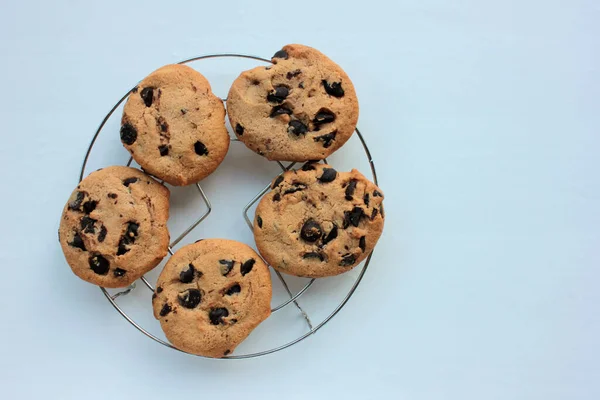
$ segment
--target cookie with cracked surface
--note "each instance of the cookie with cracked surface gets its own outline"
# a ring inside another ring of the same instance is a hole
[[[165,66],[153,72],[141,81],[139,85],[131,91],[123,112],[120,133],[121,140],[124,146],[145,171],[171,184],[180,186],[195,183],[206,177],[216,169],[223,160],[229,148],[230,139],[225,126],[225,110],[222,101],[212,93],[210,84],[202,74],[187,66],[178,64]]]
[[[251,332],[257,326],[270,315],[270,305],[272,293],[270,274],[267,266],[250,246],[235,241],[222,239],[206,239],[186,246],[177,251],[169,260],[158,278],[157,285],[152,301],[155,318],[159,320],[166,337],[177,348],[190,353],[210,357],[224,357],[231,353]]]
[[[303,45],[294,44],[285,46],[272,57],[274,65],[256,68],[243,72],[234,82],[229,92],[227,105],[230,122],[237,136],[247,147],[271,160],[283,160],[296,161],[319,160],[325,158],[342,146],[352,135],[357,124],[359,105],[353,85],[346,73],[336,64],[318,50]]]
[[[349,172],[338,172],[329,165],[308,162],[299,170],[286,172],[275,179],[272,184],[272,190],[262,198],[256,210],[253,231],[259,252],[270,265],[282,272],[302,277],[321,277],[337,275],[350,270],[369,255],[381,235],[384,223],[384,216],[382,203],[383,195],[380,189],[355,169]]]
[[[167,222],[169,211],[169,189],[137,169],[120,166],[112,166],[93,172],[79,183],[64,208],[59,229],[59,240],[67,262],[75,274],[83,280],[99,286],[111,288],[127,286],[160,263],[167,253],[169,241]]]

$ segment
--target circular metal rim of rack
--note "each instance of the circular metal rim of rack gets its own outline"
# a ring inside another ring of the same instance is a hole
[[[279,271],[274,270],[278,278],[281,282],[289,297],[286,301],[272,308],[273,313],[293,303],[307,322],[308,331],[295,339],[282,345],[263,351],[247,354],[227,356],[219,359],[242,359],[258,357],[280,351],[300,342],[316,332],[334,317],[344,306],[353,294],[361,281],[369,265],[373,253],[372,251],[364,263],[354,283],[344,298],[326,318],[314,327],[308,316],[296,300],[305,293],[314,282],[315,278],[310,279],[308,283],[295,294],[291,292],[287,283]],[[116,302],[117,298],[126,295],[136,288],[136,281],[124,290],[111,295],[105,288],[99,288],[112,305],[126,320],[143,334],[157,342],[172,349],[183,352],[167,342],[153,335],[133,320]],[[116,103],[104,118],[95,133],[87,150],[80,172],[79,181],[83,179],[88,160],[95,143],[106,123],[116,110],[125,100],[134,88],[132,88]],[[195,228],[208,217],[212,209],[210,201],[199,183],[195,184],[207,208],[206,212],[201,216],[171,243],[168,248],[169,254],[173,256],[173,248],[179,243]],[[250,55],[229,53],[210,54],[183,60],[178,64],[184,64],[205,59],[218,58],[244,58],[271,63],[268,59]],[[247,214],[249,210],[270,188],[270,181],[266,187],[257,194],[243,209],[243,216],[248,226],[252,232],[252,221]],[[377,178],[375,165],[367,145],[361,132],[356,128],[355,132],[359,138],[363,147],[370,166],[373,180],[377,184]],[[140,279],[146,288],[154,293],[154,287],[143,275]],[[284,172],[292,168],[297,163],[291,163],[286,166],[279,161],[275,161]],[[132,160],[130,156],[127,166],[131,166]],[[236,138],[231,140],[235,142],[240,141]],[[209,357],[197,356],[204,358]],[[195,354],[187,353],[196,356]]]

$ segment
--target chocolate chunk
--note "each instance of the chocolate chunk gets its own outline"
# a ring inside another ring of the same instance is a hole
[[[101,255],[95,254],[97,255],[92,255],[89,259],[89,265],[92,270],[97,274],[101,275],[105,275],[108,273],[109,269],[109,261]]]
[[[379,191],[375,190],[373,192],[373,197],[383,197],[383,196]]]
[[[225,350],[224,355],[225,356],[226,356],[232,352],[229,350]]]
[[[303,165],[301,169],[302,171],[306,171],[315,170],[316,168],[314,165],[314,163],[317,161],[308,161]]]
[[[364,215],[364,212],[362,208],[358,207],[354,207],[351,211],[345,211],[344,214],[344,221],[343,228],[346,229],[350,224],[354,226],[354,227],[358,227],[360,220]]]
[[[277,193],[273,196],[273,200],[274,202],[276,201],[280,201],[281,197],[279,193]]]
[[[222,259],[218,261],[221,265],[221,274],[224,276],[226,276],[232,269],[234,265],[234,261],[232,260],[226,260]]]
[[[159,124],[161,132],[166,133],[168,130],[168,124],[164,119],[160,118],[159,120]]]
[[[321,227],[317,222],[312,219],[308,219],[303,225],[301,229],[301,235],[300,233],[301,238],[308,242],[312,243],[317,241],[322,235],[322,231]]]
[[[107,196],[112,199],[116,199],[118,196],[117,194],[113,193],[108,193],[108,195]]]
[[[85,196],[88,193],[79,191],[76,195],[76,198],[68,204],[68,209],[72,210],[76,210],[80,211],[81,206]]]
[[[346,187],[345,192],[345,199],[349,201],[353,200],[353,195],[357,185],[358,181],[354,179],[352,179],[348,184]]]
[[[272,58],[275,58],[288,59],[288,54],[284,49],[277,51],[273,56]]]
[[[331,146],[332,142],[335,138],[337,133],[337,131],[336,131],[323,135],[314,137],[313,141],[319,141],[323,142],[323,148],[327,148]]]
[[[126,178],[124,181],[123,179],[123,185],[127,187],[129,187],[129,185],[138,181],[138,178],[134,177],[130,178]]]
[[[206,146],[201,142],[200,141],[196,141],[194,145],[194,147],[196,154],[201,155],[199,156],[208,155],[208,150]]]
[[[95,228],[94,224],[98,221],[87,216],[84,216],[80,221],[80,226],[82,230],[86,233],[90,233],[94,234],[95,232]]]
[[[267,96],[267,101],[275,103],[282,103],[287,97],[289,93],[289,89],[287,87],[283,86],[279,86],[275,87]]]
[[[368,207],[369,205],[370,197],[369,199],[369,194],[367,193],[365,193],[363,197],[364,204]]]
[[[120,277],[125,275],[127,271],[120,268],[116,268],[113,272],[114,276],[116,277]]]
[[[236,284],[232,286],[225,292],[225,294],[230,296],[234,294],[239,293],[241,292],[241,288],[239,284]]]
[[[178,301],[184,308],[192,309],[196,307],[200,304],[201,300],[201,294],[200,290],[196,289],[188,289],[178,294]]]
[[[380,209],[379,210],[381,211],[379,211],[381,215],[382,219],[385,218],[383,207],[383,205],[380,205]]]
[[[356,260],[356,257],[352,254],[346,254],[342,256],[342,259],[340,263],[338,264],[341,266],[350,266],[354,264]]]
[[[313,124],[316,126],[319,126],[324,124],[333,122],[335,119],[335,114],[329,110],[324,108],[323,108],[318,111],[313,120]]]
[[[156,291],[157,293],[161,293],[163,291],[162,287],[158,286],[156,289]]]
[[[187,267],[187,268],[181,271],[179,276],[179,280],[183,283],[188,283],[192,282],[193,279],[195,274],[195,270],[194,266],[190,263]]]
[[[274,182],[271,187],[271,189],[273,189],[277,187],[282,183],[284,179],[282,175],[279,175]]]
[[[365,236],[361,236],[359,240],[359,248],[363,251],[361,252],[365,252],[366,246],[366,238]]]
[[[128,252],[130,249],[125,246],[132,245],[135,241],[135,239],[138,235],[139,224],[129,221],[125,231],[120,240],[118,246],[117,255],[122,255]]]
[[[86,248],[84,243],[79,233],[75,232],[73,238],[72,242],[67,243],[72,247],[78,248],[84,251],[86,251]]]
[[[130,91],[133,93],[137,93],[138,91],[138,86],[136,86]]]
[[[126,123],[121,127],[120,132],[120,137],[122,142],[127,145],[132,145],[137,139],[137,132],[135,128],[130,124]]]
[[[288,72],[287,71],[286,78],[289,80],[301,74],[301,70],[300,69],[296,69],[296,70]]]
[[[167,145],[160,145],[158,148],[160,155],[160,156],[164,156],[168,155],[169,151],[169,146]]]
[[[288,132],[297,136],[304,134],[308,131],[308,129],[306,125],[300,121],[296,120],[291,120],[288,125],[288,129],[287,130]]]
[[[162,318],[163,317],[170,313],[172,310],[171,306],[167,303],[165,303],[161,310],[159,314]]]
[[[324,86],[326,93],[332,96],[337,97],[339,98],[344,96],[344,91],[342,87],[341,82],[334,82],[330,85],[326,80],[322,80],[322,83]]]
[[[337,225],[334,224],[332,228],[328,234],[323,238],[323,245],[327,244],[328,243],[334,239],[337,238],[338,234],[338,229]]]
[[[103,242],[105,239],[107,234],[107,230],[105,226],[103,225],[102,224],[99,235],[98,236],[98,240],[99,242]]]
[[[324,261],[324,257],[321,253],[313,252],[308,252],[303,255],[303,259],[306,259],[317,258],[321,261]]]
[[[261,217],[259,216],[257,216],[257,224],[259,228],[263,228],[262,227],[263,222]]]
[[[373,220],[374,220],[378,213],[378,209],[376,208],[374,208],[371,215],[370,219]]]
[[[293,182],[293,186],[285,190],[283,194],[285,195],[287,194],[291,194],[300,191],[305,190],[307,187],[307,185],[299,182]]]
[[[83,204],[83,209],[86,214],[88,214],[95,210],[96,207],[98,202],[96,201],[90,200],[84,203]]]
[[[244,131],[244,127],[238,123],[237,123],[235,128],[235,132],[239,135],[243,135]]]
[[[181,114],[184,115],[188,112],[188,110],[183,108],[184,109],[180,109]]]
[[[243,263],[240,268],[240,273],[241,271],[242,276],[244,276],[250,272],[252,270],[256,260],[252,258]]]
[[[333,181],[337,176],[337,172],[335,169],[331,168],[324,168],[321,176],[317,178],[320,182],[324,183],[328,183]]]
[[[209,313],[209,317],[211,324],[215,325],[224,324],[223,318],[227,317],[229,314],[228,310],[225,308],[212,308]]]
[[[292,111],[285,105],[280,105],[273,107],[269,117],[273,118],[279,115],[285,115],[283,114],[291,115]]]
[[[153,87],[147,87],[143,89],[142,89],[140,93],[140,96],[143,100],[146,107],[150,107],[152,105],[153,99]]]

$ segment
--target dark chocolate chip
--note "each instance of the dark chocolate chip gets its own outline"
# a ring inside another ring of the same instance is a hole
[[[283,181],[284,179],[282,175],[278,176],[274,182],[271,187],[271,189],[273,189],[280,185]]]
[[[333,181],[337,176],[337,172],[335,169],[331,168],[324,168],[321,176],[317,178],[320,182],[324,183],[328,183]]]
[[[120,240],[118,246],[117,255],[122,255],[128,252],[130,250],[126,246],[134,243],[135,239],[138,235],[139,224],[129,221],[125,231]]]
[[[94,224],[98,221],[87,216],[84,216],[80,221],[80,226],[82,230],[86,233],[90,233],[94,234],[95,232],[95,228]]]
[[[357,185],[358,181],[354,179],[352,179],[348,184],[346,187],[345,192],[345,199],[349,201],[353,199],[353,195]]]
[[[279,86],[275,87],[267,96],[267,101],[275,103],[282,103],[287,97],[289,93],[289,89],[287,87],[283,86]]]
[[[351,211],[345,211],[344,214],[344,221],[343,228],[346,229],[350,224],[354,226],[354,227],[358,227],[360,220],[364,215],[364,212],[362,208],[358,207],[354,207]]]
[[[163,290],[163,288],[159,286],[156,288],[156,292],[159,293],[161,293]]]
[[[140,96],[143,100],[146,107],[150,107],[152,105],[153,99],[153,87],[147,87],[143,89],[142,89],[140,93]]]
[[[380,209],[379,210],[381,211],[379,211],[381,215],[382,219],[385,218],[383,207],[383,205],[380,205]]]
[[[383,197],[381,193],[379,191],[375,190],[373,192],[373,197]]]
[[[308,132],[308,129],[306,125],[300,121],[296,120],[291,120],[288,125],[288,130],[287,128],[288,133],[294,134],[294,135],[298,136],[307,132]]]
[[[374,220],[378,213],[378,209],[376,208],[374,208],[371,215],[370,219],[373,220]]]
[[[120,268],[116,268],[113,272],[114,276],[116,277],[120,277],[125,275],[127,271]]]
[[[98,255],[92,255],[89,259],[89,265],[92,270],[97,274],[101,275],[105,275],[108,273],[109,269],[109,261],[101,255],[96,254]]]
[[[365,193],[363,197],[364,204],[368,207],[369,205],[370,198],[368,193]]]
[[[257,216],[257,224],[259,228],[262,228],[263,221],[261,217],[259,216]]]
[[[201,294],[200,290],[196,289],[188,289],[178,294],[178,301],[184,308],[192,309],[196,307],[200,304],[201,300]]]
[[[67,243],[72,247],[78,248],[84,251],[86,251],[85,245],[79,233],[75,232],[73,238],[72,242]]]
[[[252,258],[246,261],[241,265],[240,270],[240,271],[243,277],[244,276],[250,272],[252,270],[256,260]]]
[[[237,123],[235,128],[235,132],[239,135],[243,135],[244,131],[244,127],[238,123]]]
[[[281,197],[279,193],[276,193],[273,197],[273,201],[280,201]]]
[[[224,276],[226,276],[232,269],[234,265],[234,261],[232,260],[226,260],[222,259],[218,261],[221,265],[221,274]]]
[[[228,289],[225,294],[230,296],[234,294],[239,293],[241,292],[241,288],[239,284],[235,284]]]
[[[232,352],[229,350],[225,350],[224,355],[225,356],[226,356]]]
[[[288,54],[285,50],[281,49],[274,54],[272,58],[277,58],[288,59]]]
[[[117,194],[113,193],[108,193],[108,197],[112,199],[116,199],[118,196]]]
[[[224,324],[223,318],[227,317],[229,314],[228,310],[225,308],[212,308],[209,313],[209,317],[211,324],[215,325]]]
[[[156,299],[157,295],[158,294],[154,293],[152,295],[152,300],[154,301]]]
[[[171,306],[167,303],[165,303],[160,312],[160,316],[163,317],[170,313],[172,310]]]
[[[331,146],[332,142],[335,138],[337,133],[337,131],[336,131],[323,135],[314,137],[313,141],[319,141],[323,142],[323,148],[327,148]]]
[[[95,210],[96,207],[98,202],[97,201],[89,200],[87,202],[83,203],[83,209],[86,214],[88,214]]]
[[[206,146],[201,142],[200,141],[196,141],[194,145],[194,147],[196,154],[201,155],[199,156],[208,155],[208,150]]]
[[[315,161],[309,161],[303,165],[301,169],[302,171],[306,171],[315,170],[316,168],[314,165]]]
[[[305,190],[307,187],[307,185],[299,182],[293,182],[293,186],[285,190],[283,194],[285,195],[287,194],[291,194],[300,191]]]
[[[340,263],[338,264],[341,266],[350,266],[354,264],[356,260],[356,257],[352,254],[346,254],[342,256],[342,259]]]
[[[296,69],[296,70],[288,72],[287,71],[286,77],[288,80],[293,78],[301,74],[301,70],[300,69]]]
[[[318,111],[313,120],[313,122],[315,126],[319,126],[324,124],[333,122],[335,119],[335,114],[333,113],[329,110],[323,108]]]
[[[103,242],[105,239],[107,234],[107,230],[105,226],[103,225],[102,225],[98,236],[98,240],[99,242]]]
[[[334,224],[332,228],[328,234],[323,238],[323,246],[336,238],[337,238],[338,234],[338,229],[337,225]]]
[[[317,222],[312,219],[308,219],[303,225],[301,229],[301,235],[300,233],[301,238],[308,242],[312,243],[317,241],[322,235],[322,231],[321,227]]]
[[[344,96],[344,91],[342,87],[341,82],[334,82],[330,84],[325,80],[322,80],[322,84],[324,85],[325,90],[329,95],[340,98]]]
[[[73,201],[68,204],[68,209],[75,210],[80,210],[83,201],[85,196],[88,193],[79,191],[78,193],[77,191],[76,197]]]
[[[365,252],[366,246],[366,238],[365,236],[361,236],[359,240],[359,248],[363,251],[361,252]]]
[[[166,133],[168,130],[168,124],[164,119],[160,119],[160,126],[161,132],[162,132]]]
[[[273,107],[269,117],[273,118],[279,115],[282,115],[286,114],[291,116],[292,112],[287,106],[283,105],[280,105]]]
[[[126,123],[121,127],[120,132],[120,137],[122,142],[128,145],[132,145],[137,139],[137,132],[135,128],[130,124]]]
[[[184,115],[189,111],[186,109],[180,109],[181,114]]]
[[[308,252],[303,255],[303,259],[306,259],[317,258],[321,261],[324,261],[324,257],[321,253],[313,252]]]
[[[168,155],[169,151],[169,146],[167,145],[161,145],[157,148],[159,149],[160,156],[164,156]]]
[[[126,178],[124,181],[123,179],[123,185],[127,187],[129,187],[129,185],[138,181],[138,178],[134,177],[130,178]]]
[[[130,91],[133,93],[137,93],[138,91],[138,86],[136,86]]]
[[[179,276],[179,280],[183,283],[188,283],[192,282],[193,279],[195,274],[195,270],[194,266],[190,263],[187,267],[187,268],[181,271]]]

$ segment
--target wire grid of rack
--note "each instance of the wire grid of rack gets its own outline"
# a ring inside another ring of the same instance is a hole
[[[272,308],[271,312],[273,313],[291,304],[295,306],[305,320],[308,328],[307,332],[293,340],[277,347],[253,353],[226,356],[220,359],[240,359],[258,357],[282,350],[300,342],[316,332],[335,316],[344,306],[353,294],[363,277],[369,265],[373,253],[372,251],[361,267],[355,281],[344,298],[324,320],[314,326],[309,317],[297,301],[311,286],[315,282],[315,278],[310,279],[308,283],[295,293],[291,291],[287,282],[279,271],[273,270],[290,298]],[[137,281],[121,291],[111,295],[105,288],[99,288],[115,309],[132,325],[146,336],[163,345],[178,351],[183,351],[178,349],[169,343],[157,337],[141,326],[122,309],[117,303],[117,299],[128,294],[137,287]],[[211,202],[199,182],[195,184],[201,198],[206,206],[206,211],[174,240],[169,244],[168,251],[171,256],[174,252],[173,248],[178,244],[200,224],[208,217],[212,209]],[[99,125],[86,153],[80,173],[79,181],[83,179],[90,154],[98,137],[109,119],[120,105],[124,102],[134,88],[132,88],[115,104]],[[233,57],[251,59],[271,63],[268,59],[250,55],[229,53],[207,55],[191,58],[178,63],[184,64],[205,59]],[[250,230],[253,230],[252,219],[247,215],[250,209],[270,188],[270,181],[243,209],[243,216]],[[355,133],[359,137],[369,163],[373,180],[377,184],[377,178],[375,165],[363,136],[356,127]],[[144,275],[140,279],[145,288],[153,293],[155,288]],[[290,170],[296,163],[285,165],[279,161],[275,161],[283,172]],[[134,158],[130,157],[126,165],[131,165]],[[237,138],[231,138],[232,142],[240,142]],[[228,99],[222,99],[225,103]]]

